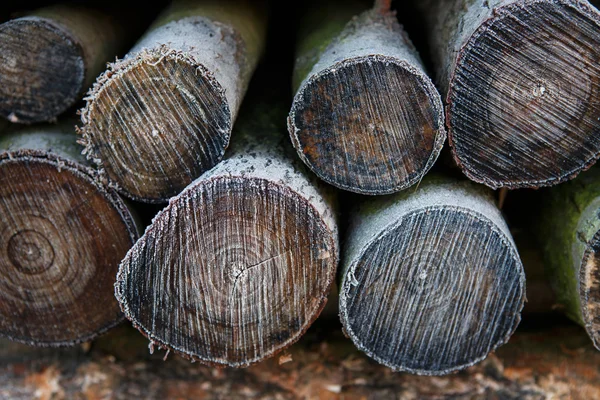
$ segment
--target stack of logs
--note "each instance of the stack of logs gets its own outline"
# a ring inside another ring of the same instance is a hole
[[[393,10],[389,1],[305,2],[297,7],[297,21],[267,34],[269,4],[247,0],[175,0],[162,11],[130,18],[117,7],[65,3],[36,10],[0,24],[0,115],[5,118],[0,139],[0,336],[32,345],[63,346],[90,341],[126,318],[155,346],[210,365],[244,367],[272,357],[298,340],[321,313],[329,297],[337,303],[345,334],[368,356],[391,369],[426,375],[445,374],[471,366],[508,341],[519,324],[526,299],[525,272],[532,271],[515,232],[542,253],[544,273],[535,275],[552,285],[556,304],[583,327],[600,350],[600,171],[591,167],[600,155],[600,12],[585,0],[414,0],[408,16]],[[274,63],[273,37],[294,25],[294,69]],[[536,201],[511,206],[525,216],[506,222],[502,208],[509,189],[551,187],[536,191]],[[419,54],[398,19],[416,18],[426,30]],[[145,227],[146,204],[167,204]],[[292,82],[293,100],[282,88]]]

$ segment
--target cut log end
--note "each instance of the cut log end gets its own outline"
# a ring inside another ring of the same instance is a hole
[[[28,17],[10,21],[0,25],[0,115],[16,123],[31,123],[51,120],[74,104],[84,89],[85,69],[83,50],[71,37],[69,33],[57,25],[42,18]]]
[[[99,82],[91,94],[82,119],[85,124],[82,130],[90,157],[102,161],[101,167],[111,181],[117,183],[121,193],[135,200],[147,202],[163,202],[180,192],[196,178],[220,161],[229,142],[232,123],[232,117],[224,92],[208,71],[184,55],[164,49],[143,52],[134,58],[117,63]]]
[[[271,356],[295,342],[306,330],[324,307],[329,289],[335,275],[337,260],[336,243],[332,233],[309,202],[286,187],[266,180],[231,177],[219,177],[196,183],[170,202],[169,206],[156,217],[152,225],[124,259],[117,278],[116,294],[126,315],[141,332],[157,345],[177,352],[185,357],[213,365],[243,367]]]
[[[520,321],[520,312],[524,303],[524,281],[521,263],[508,240],[487,218],[463,209],[435,207],[409,213],[398,223],[384,231],[374,239],[348,271],[343,280],[340,299],[341,317],[347,332],[357,347],[379,362],[393,369],[428,375],[439,375],[462,369],[484,359],[488,353],[507,341]]]
[[[493,17],[481,25],[462,49],[449,88],[449,136],[456,160],[470,178],[493,188],[504,187],[513,188],[550,186],[570,179],[596,161],[600,153],[600,34],[600,14],[588,6],[574,1],[531,1],[514,3],[496,9]]]
[[[107,192],[93,180],[88,169],[61,158],[36,151],[20,151],[0,154],[0,214],[4,216],[0,222],[0,335],[28,344],[49,346],[68,345],[89,340],[120,322],[123,316],[113,295],[113,288],[119,263],[137,237],[133,222],[116,194]]]
[[[408,187],[419,181],[436,160],[445,140],[442,103],[431,81],[410,64],[386,56],[366,56],[341,62],[309,79],[296,96],[289,118],[289,129],[292,140],[300,156],[319,177],[338,188],[364,194],[383,194],[395,192]]]
[[[582,315],[586,330],[596,348],[600,350],[600,232],[597,232],[591,242],[584,256],[579,273],[579,279],[580,283],[579,287],[582,311]]]

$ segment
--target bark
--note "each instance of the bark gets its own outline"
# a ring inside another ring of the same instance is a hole
[[[114,295],[115,278],[119,263],[138,236],[132,216],[123,202],[114,191],[105,186],[96,172],[83,164],[73,124],[69,127],[63,125],[28,128],[10,132],[0,137],[0,216],[0,223],[0,336],[32,345],[51,346],[70,345],[89,340],[106,331],[124,319]]]
[[[493,188],[505,187],[512,188],[551,186],[570,179],[593,164],[600,154],[600,111],[597,106],[600,98],[600,13],[585,0],[427,0],[419,3],[427,20],[430,46],[442,94],[447,96],[447,121],[449,142],[456,162],[470,179]]]
[[[293,143],[302,161],[323,180],[341,189],[371,195],[391,193],[407,188],[420,180],[437,159],[446,137],[443,119],[443,106],[439,94],[426,74],[422,63],[409,38],[397,21],[395,14],[382,4],[356,15],[365,9],[351,3],[331,13],[329,9],[332,5],[326,2],[306,17],[300,34],[295,69],[295,82],[300,82],[288,119],[288,129]]]
[[[558,303],[568,316],[585,327],[595,346],[600,350],[600,271],[598,258],[600,251],[600,170],[593,168],[573,181],[546,191],[543,196],[542,210],[537,221],[537,238],[542,245],[546,270],[554,288]]]
[[[180,0],[173,3],[122,60],[110,65],[107,71],[100,76],[86,100],[87,104],[82,113],[82,142],[86,147],[87,155],[98,164],[102,172],[119,192],[135,200],[154,203],[164,202],[182,190],[196,178],[221,160],[228,145],[232,127],[250,78],[256,66],[265,41],[264,9],[258,3],[244,0],[215,1]]]
[[[77,349],[62,350],[34,349],[0,341],[0,397],[18,400],[77,398],[144,399],[196,398],[219,399],[357,399],[470,399],[522,399],[526,400],[561,399],[586,400],[600,398],[600,353],[594,350],[582,329],[573,326],[516,333],[509,343],[485,361],[461,373],[438,377],[427,377],[395,373],[385,367],[371,362],[342,337],[338,329],[323,325],[318,331],[313,330],[288,352],[292,360],[283,364],[274,359],[244,370],[216,369],[186,362],[178,357],[170,357],[163,363],[163,354],[155,354],[148,360],[146,343],[141,336],[119,328],[93,343],[90,353]]]
[[[342,281],[340,287],[340,316],[346,332],[358,348],[377,361],[391,368],[426,375],[440,375],[465,368],[484,359],[488,353],[505,343],[518,325],[525,298],[525,279],[520,259],[507,227],[490,193],[468,182],[459,182],[438,177],[425,179],[416,191],[367,201],[353,210],[342,258]]]
[[[236,140],[228,158],[188,186],[182,193],[173,198],[123,260],[117,278],[116,295],[126,316],[155,346],[172,350],[187,358],[209,364],[242,367],[268,358],[297,341],[323,309],[336,269],[338,258],[337,230],[331,192],[308,173],[293,153],[277,122],[285,119],[277,106],[261,103],[246,110],[245,117],[236,124]]]
[[[109,61],[119,54],[128,43],[128,39],[135,30],[126,28],[115,16],[95,8],[73,5],[56,5],[35,11],[29,15],[8,21],[0,25],[0,115],[16,123],[30,123],[53,120],[77,102]]]

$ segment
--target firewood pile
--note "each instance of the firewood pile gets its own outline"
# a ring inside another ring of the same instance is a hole
[[[26,1],[0,5],[0,362],[0,398],[281,398],[600,398],[600,169],[593,165],[600,156],[600,11],[587,0],[473,0],[339,1],[165,0],[141,5],[132,1]]]

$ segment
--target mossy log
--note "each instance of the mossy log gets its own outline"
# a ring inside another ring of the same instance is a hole
[[[73,122],[70,126],[60,125],[39,126],[12,131],[0,137],[0,260],[0,335],[26,344],[46,346],[70,345],[92,339],[124,319],[114,295],[114,284],[119,263],[138,236],[131,214],[114,190],[107,188],[93,169],[87,167],[80,153]]]
[[[300,157],[316,175],[328,183],[345,190],[372,195],[391,193],[404,189],[418,182],[431,167],[437,158],[445,140],[443,105],[439,94],[429,78],[417,53],[406,33],[398,23],[394,12],[389,11],[389,4],[379,4],[367,11],[361,3],[349,2],[342,5],[331,2],[321,2],[306,13],[300,32],[294,76],[296,93],[288,119],[288,129],[293,143]]]
[[[277,121],[283,122],[285,118],[279,107],[262,104],[246,109],[245,117],[236,124],[232,149],[225,160],[191,184],[179,195],[171,199],[168,206],[156,216],[152,224],[123,260],[117,278],[116,295],[126,316],[151,341],[151,345],[174,351],[187,358],[213,365],[243,367],[270,357],[298,340],[319,314],[325,305],[330,286],[335,277],[338,258],[338,239],[332,192],[306,171],[294,153]]]
[[[53,120],[80,100],[84,93],[92,84],[107,62],[112,60],[130,44],[128,40],[131,36],[132,27],[126,28],[120,19],[104,10],[73,4],[65,4],[39,9],[26,16],[10,20],[0,25],[0,115],[15,123],[30,123]],[[129,22],[133,27],[139,24]]]
[[[594,167],[571,182],[546,190],[540,197],[542,201],[542,210],[536,222],[537,238],[543,250],[545,267],[556,295],[557,302],[570,318],[584,326],[595,346],[600,350],[600,170]]]
[[[520,259],[507,227],[490,193],[469,182],[458,182],[434,176],[426,179],[417,190],[384,198],[365,200],[353,212],[342,256],[342,282],[340,286],[340,316],[346,332],[358,348],[377,361],[393,369],[427,375],[439,375],[462,369],[482,360],[493,350],[505,343],[518,325],[525,298],[525,279]]]
[[[196,178],[214,166],[221,160],[228,145],[233,124],[250,79],[264,47],[266,26],[264,4],[245,0],[176,0],[157,20],[147,33],[130,51],[124,59],[110,65],[107,71],[100,76],[86,99],[88,104],[82,111],[82,140],[89,158],[97,162],[102,172],[122,194],[135,200],[154,203],[164,202],[181,191]]]
[[[425,0],[416,2],[421,8],[428,26],[430,48],[442,94],[447,96],[447,121],[449,142],[456,162],[470,179],[493,188],[515,188],[551,186],[570,179],[593,164],[600,155],[600,32],[600,12],[584,0]]]

